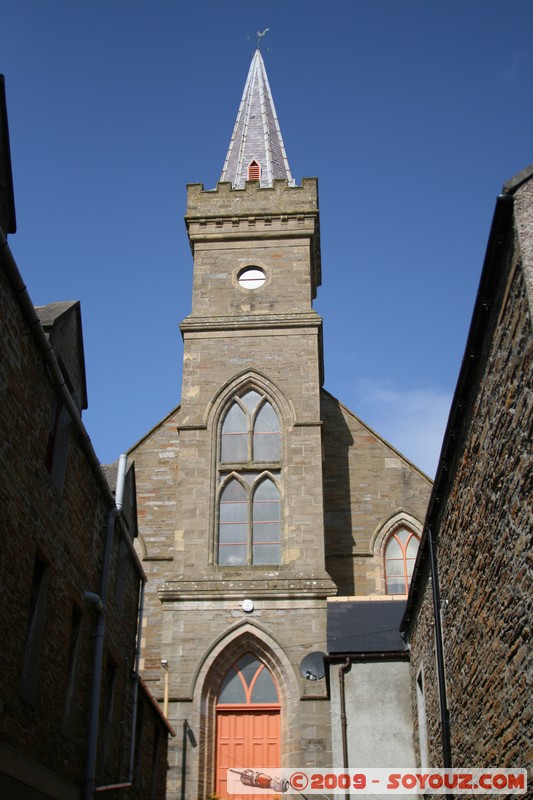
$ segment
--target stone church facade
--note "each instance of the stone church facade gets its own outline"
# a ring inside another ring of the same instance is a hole
[[[221,179],[214,191],[197,184],[188,186],[186,224],[193,257],[194,280],[191,314],[180,324],[184,345],[182,403],[130,450],[137,476],[139,552],[148,577],[143,642],[143,674],[148,686],[168,710],[169,719],[177,733],[169,757],[168,798],[205,798],[214,793],[224,797],[226,768],[332,765],[331,716],[326,679],[307,680],[299,665],[309,653],[327,650],[327,609],[349,598],[350,602],[405,597],[432,483],[427,477],[323,388],[322,321],[311,305],[322,280],[317,179],[305,179],[297,187],[291,175],[260,51],[255,51]]]

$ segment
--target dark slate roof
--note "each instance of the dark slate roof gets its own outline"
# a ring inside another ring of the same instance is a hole
[[[35,311],[53,349],[65,379],[80,411],[88,407],[83,338],[80,301],[63,301],[35,307]]]
[[[249,71],[220,181],[232,183],[233,188],[243,188],[247,179],[249,165],[254,159],[260,164],[261,170],[260,187],[271,187],[274,179],[288,180],[290,185],[294,185],[287,158],[263,60],[258,48],[254,54]]]
[[[38,316],[42,326],[46,329],[54,325],[57,320],[72,307],[79,306],[79,301],[60,301],[58,302],[53,302],[44,306],[36,306],[35,310]]]
[[[405,608],[405,601],[387,600],[377,601],[341,601],[328,603],[327,630],[328,655],[365,653],[370,654],[403,652],[407,647],[400,634],[399,628]]]

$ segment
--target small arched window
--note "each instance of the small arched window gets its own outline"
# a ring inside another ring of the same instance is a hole
[[[265,395],[251,389],[236,397],[221,421],[218,467],[218,525],[217,562],[222,565],[275,565],[281,562],[281,433],[279,419],[276,411]]]
[[[419,538],[407,528],[401,527],[394,531],[389,538],[385,548],[385,578],[387,594],[406,594],[409,586],[419,545]]]

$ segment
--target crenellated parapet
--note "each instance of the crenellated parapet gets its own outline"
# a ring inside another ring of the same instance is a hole
[[[301,214],[318,215],[318,182],[316,178],[303,178],[301,186],[290,186],[287,180],[274,180],[271,187],[261,188],[258,181],[246,181],[244,189],[233,189],[230,182],[219,182],[214,190],[205,190],[203,184],[188,184],[187,189],[187,210],[185,218],[188,227],[192,221],[204,218],[222,218],[227,217],[296,215]]]
[[[318,195],[318,182],[316,178],[303,178],[301,186],[292,186],[286,179],[275,180],[270,188],[261,188],[258,181],[246,181],[244,189],[233,189],[230,182],[219,182],[214,190],[205,190],[203,184],[188,184],[187,189],[187,208],[185,218],[192,253],[198,243],[277,239],[308,239],[310,243],[314,294],[321,281],[319,210]]]

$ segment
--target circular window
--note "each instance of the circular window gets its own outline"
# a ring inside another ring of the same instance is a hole
[[[266,276],[263,270],[255,266],[253,267],[247,267],[240,272],[238,276],[238,282],[242,289],[255,289],[263,286],[266,280]]]

